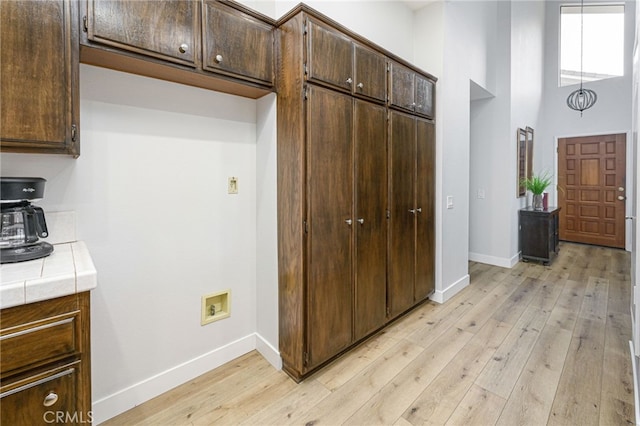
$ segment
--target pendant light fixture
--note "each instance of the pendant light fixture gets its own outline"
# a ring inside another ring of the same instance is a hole
[[[583,88],[583,18],[584,20],[583,6],[584,0],[581,0],[581,21],[580,48],[581,50],[580,55],[581,59],[580,66],[580,88],[570,93],[567,99],[567,103],[568,107],[576,111],[580,111],[581,117],[584,110],[591,108],[597,102],[597,94],[592,90]]]

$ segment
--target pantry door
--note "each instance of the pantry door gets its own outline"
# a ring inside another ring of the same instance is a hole
[[[626,190],[625,186],[626,150],[626,136],[622,134],[616,134],[558,139],[558,203],[560,209],[560,240],[620,248],[625,248],[625,210]]]

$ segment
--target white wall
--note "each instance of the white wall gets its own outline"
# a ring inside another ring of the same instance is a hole
[[[268,225],[274,189],[269,187],[274,165],[256,164],[256,140],[267,147],[275,132],[257,118],[256,101],[83,65],[81,69],[81,156],[76,160],[62,156],[2,154],[2,174],[43,176],[48,180],[42,205],[45,211],[76,210],[78,238],[86,241],[98,271],[98,287],[92,293],[92,361],[94,417],[97,423],[240,355],[256,347],[257,208],[261,206],[260,222]],[[231,288],[231,318],[200,326],[201,295]],[[227,177],[239,177],[239,195],[227,195]],[[267,257],[259,266],[267,277],[274,276],[267,263],[276,261]],[[277,348],[277,308],[275,334],[264,327],[268,339],[273,339]],[[257,171],[261,174],[261,195],[257,197]],[[273,238],[266,232],[259,244]],[[262,158],[273,157],[272,153],[264,152]],[[269,110],[266,100],[260,108]]]
[[[630,146],[632,79],[632,51],[635,26],[635,1],[625,1],[625,51],[628,55],[625,59],[624,76],[585,84],[586,87],[596,91],[598,99],[594,107],[584,111],[582,118],[579,113],[566,107],[566,98],[577,86],[558,87],[559,33],[559,6],[577,1],[548,0],[546,10],[545,81],[543,97],[543,124],[536,136],[534,159],[534,170],[551,170],[554,174],[557,170],[556,161],[557,138],[598,134],[627,133],[628,165],[631,157]],[[556,203],[558,193],[552,190],[550,203]],[[630,172],[627,176],[628,182],[627,187],[631,187]],[[631,234],[627,231],[627,243]],[[629,197],[628,209],[632,201]],[[593,1],[587,0],[585,5]],[[601,0],[594,3],[603,3]]]

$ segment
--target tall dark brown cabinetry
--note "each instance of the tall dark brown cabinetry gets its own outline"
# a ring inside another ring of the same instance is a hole
[[[3,152],[37,152],[79,155],[79,142],[78,23],[77,2],[48,0],[44,1],[0,1],[0,146]]]
[[[421,279],[423,275],[433,276],[433,260],[425,259],[416,270],[416,257],[432,255],[432,201],[423,199],[432,197],[433,124],[412,114],[393,113],[408,118],[410,134],[394,137],[389,134],[389,110],[387,105],[389,56],[384,51],[353,34],[302,4],[279,23],[278,95],[278,210],[279,266],[280,351],[285,369],[297,381],[426,298],[434,281]],[[397,166],[390,166],[390,137],[398,145],[397,174],[410,183],[397,182],[397,190],[410,192],[407,208],[410,224],[402,232],[392,229],[398,240],[407,239],[411,246],[393,256],[393,262],[399,261],[396,271],[407,266],[411,282],[392,287],[388,285],[389,225],[395,213],[390,211],[389,182],[389,172]],[[389,302],[407,298],[391,313]],[[411,215],[408,209],[425,211],[423,215]],[[428,250],[424,250],[420,241],[427,241]],[[418,167],[425,168],[426,174],[418,173]],[[422,239],[418,234],[425,232],[429,235]],[[404,167],[406,176],[399,169]]]
[[[429,121],[397,111],[390,111],[389,131],[390,185],[389,201],[390,209],[389,262],[389,312],[392,317],[399,315],[417,302],[426,298],[435,289],[434,274],[434,210],[433,195],[435,142],[434,137],[434,125]]]

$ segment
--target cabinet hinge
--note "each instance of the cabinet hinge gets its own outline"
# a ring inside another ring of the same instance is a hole
[[[308,234],[308,224],[306,220],[303,221],[303,227],[305,235],[307,232]]]
[[[309,356],[308,352],[304,352],[303,355],[303,363],[306,367],[308,365],[309,361]]]
[[[386,310],[386,315],[389,316],[390,314],[390,309],[387,305]]]
[[[386,218],[389,219],[390,219],[390,210],[386,210]]]
[[[391,70],[390,64],[391,63],[387,62],[387,72],[390,72]]]
[[[74,123],[71,127],[71,139],[74,143],[76,141],[77,131],[77,127]]]
[[[88,32],[88,20],[86,14],[83,18],[83,30],[84,32]]]
[[[308,76],[308,68],[306,63],[303,64],[303,69],[305,77],[307,74]]]
[[[308,93],[307,86],[304,86],[303,93],[304,100],[307,100],[308,98]]]
[[[304,20],[303,29],[303,35],[307,35],[308,31],[308,27],[307,20]]]

